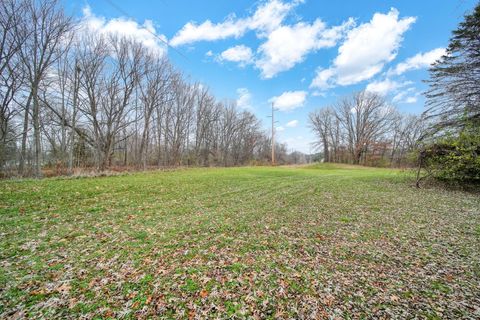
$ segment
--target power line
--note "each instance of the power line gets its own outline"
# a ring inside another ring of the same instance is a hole
[[[188,61],[189,59],[181,52],[175,48],[170,45],[169,44],[169,43],[147,28],[143,27],[141,27],[163,43],[169,48],[170,48],[178,54]],[[119,6],[116,4],[111,0],[104,0],[104,1],[116,10],[128,18],[135,20],[135,19]]]

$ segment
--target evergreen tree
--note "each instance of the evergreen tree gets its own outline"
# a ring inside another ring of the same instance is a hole
[[[425,118],[432,120],[434,133],[453,131],[457,132],[470,123],[478,124],[480,120],[480,1],[474,9],[472,13],[465,15],[464,21],[460,23],[458,28],[454,31],[445,55],[438,60],[430,69],[430,78],[427,82],[431,87],[426,95],[427,101],[427,109],[424,114]]]

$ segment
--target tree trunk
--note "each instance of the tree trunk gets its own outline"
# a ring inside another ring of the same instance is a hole
[[[19,166],[19,173],[22,177],[25,173],[25,168],[26,150],[27,138],[28,134],[29,118],[30,104],[31,102],[32,94],[30,93],[25,106],[25,110],[23,128],[22,138],[21,151]]]
[[[33,112],[32,116],[34,132],[34,143],[35,147],[34,154],[34,175],[37,179],[42,177],[41,166],[41,148],[40,133],[39,112],[38,89],[35,84],[32,89],[33,107]]]
[[[323,141],[324,157],[324,162],[330,162],[330,156],[329,151],[328,142],[325,138]]]

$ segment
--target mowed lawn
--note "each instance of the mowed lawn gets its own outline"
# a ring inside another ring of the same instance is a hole
[[[408,173],[395,170],[326,165],[306,167],[271,167],[188,169],[165,172],[151,172],[111,177],[0,182],[0,318],[191,318],[289,318],[320,319],[329,317],[342,319],[357,318],[480,318],[480,195],[432,188],[415,189]]]

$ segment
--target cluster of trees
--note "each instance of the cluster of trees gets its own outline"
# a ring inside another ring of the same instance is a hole
[[[426,94],[426,111],[420,116],[401,114],[379,95],[363,91],[341,99],[332,106],[325,107],[310,114],[310,123],[318,139],[317,145],[323,149],[323,160],[329,162],[340,162],[369,165],[418,166],[417,186],[422,178],[432,176],[443,180],[480,185],[480,4],[479,3],[453,33],[445,55],[430,67],[430,79],[426,81],[430,87]]]
[[[416,147],[417,140],[421,137],[424,127],[423,122],[419,116],[401,114],[380,95],[366,91],[361,91],[341,99],[331,106],[326,106],[309,114],[310,125],[318,138],[317,144],[323,151],[323,161],[382,166],[402,166],[412,164],[408,156]]]
[[[446,181],[480,185],[480,3],[478,3],[472,13],[466,15],[463,22],[454,31],[445,55],[431,67],[429,81],[430,89],[426,94],[427,102],[424,117],[433,123],[422,137],[419,153],[419,177],[416,184],[420,181],[420,169],[425,168],[427,174]]]
[[[226,166],[268,162],[270,158],[271,139],[253,113],[236,109],[235,101],[219,101],[201,84],[190,81],[171,65],[166,55],[155,52],[133,39],[114,34],[99,34],[85,29],[85,25],[65,13],[58,0],[1,0],[0,5],[0,173],[41,176],[46,167],[60,168],[61,173],[72,173],[77,166],[102,170],[119,165],[133,167],[193,165],[202,166],[220,165]],[[310,114],[310,125],[316,134],[323,161],[385,166],[406,166],[416,164],[438,177],[480,181],[480,132],[480,3],[454,32],[446,54],[431,67],[430,90],[426,93],[427,109],[422,116],[401,114],[382,97],[362,90]],[[313,158],[297,152],[288,154],[286,145],[276,144],[277,163],[303,163]]]
[[[104,170],[113,165],[134,166],[144,168],[148,166],[209,165],[229,166],[269,161],[271,142],[269,135],[262,130],[259,120],[250,112],[237,110],[234,101],[218,101],[205,86],[189,81],[171,65],[166,56],[159,54],[132,39],[113,34],[104,35],[89,31],[78,21],[65,14],[58,0],[1,0],[0,8],[0,168],[4,173],[41,176],[44,167],[53,166],[71,174],[76,167],[90,167]],[[278,144],[277,151],[280,161],[287,158],[286,147]]]

